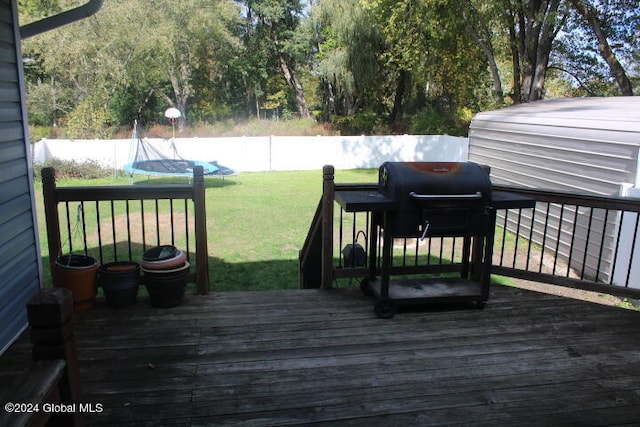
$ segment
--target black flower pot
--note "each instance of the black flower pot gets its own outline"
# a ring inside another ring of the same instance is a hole
[[[137,298],[140,279],[140,268],[138,263],[127,261],[121,261],[119,262],[114,262],[101,265],[98,271],[98,283],[103,289],[107,303],[111,306],[116,307],[122,307],[130,305],[136,302]]]
[[[190,263],[186,261],[183,265],[177,268],[168,270],[151,270],[142,268],[145,285],[149,294],[151,305],[158,307],[173,307],[181,304],[184,296],[188,279]]]

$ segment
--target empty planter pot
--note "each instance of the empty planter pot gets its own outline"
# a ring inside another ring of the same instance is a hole
[[[176,268],[160,270],[149,269],[142,267],[144,282],[149,294],[151,305],[158,307],[174,307],[181,303],[184,296],[188,279],[190,263],[185,261],[182,266]]]
[[[55,287],[62,287],[70,290],[73,294],[74,306],[74,310],[79,311],[87,310],[92,307],[97,293],[97,272],[99,264],[95,258],[89,256],[72,254],[61,256],[55,261],[52,267],[52,271],[53,283]]]
[[[124,307],[135,303],[137,299],[140,277],[140,267],[138,263],[130,261],[121,261],[104,264],[98,269],[98,276],[99,284],[103,289],[107,303],[111,306],[116,307]]]
[[[141,265],[143,269],[150,270],[169,270],[182,267],[186,261],[186,254],[172,245],[156,246],[148,250],[143,255]]]

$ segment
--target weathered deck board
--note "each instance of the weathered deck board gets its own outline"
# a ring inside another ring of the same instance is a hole
[[[388,321],[375,318],[371,302],[354,289],[239,292],[192,296],[180,307],[154,310],[145,300],[125,309],[111,309],[100,304],[90,311],[76,314],[76,330],[86,402],[103,404],[104,413],[87,414],[88,425],[206,425],[279,426],[315,423],[328,426],[428,425],[607,425],[640,424],[640,313],[596,304],[496,285],[485,310],[450,307],[401,312]],[[20,342],[6,360],[15,365],[16,354],[29,348]]]

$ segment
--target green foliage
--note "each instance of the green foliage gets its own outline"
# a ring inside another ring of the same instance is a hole
[[[319,120],[338,124],[343,133],[406,132],[406,123],[412,122],[415,129],[464,133],[469,114],[506,105],[511,99],[527,101],[530,90],[547,97],[619,94],[610,69],[597,50],[598,42],[589,23],[575,9],[576,0],[565,2],[555,0],[538,4],[519,0],[322,0],[306,4],[296,0],[181,0],[109,0],[95,16],[22,41],[30,125],[54,128],[69,137],[92,138],[113,135],[115,128],[130,128],[134,120],[148,127],[165,125],[164,110],[171,105],[185,113],[179,128],[247,117],[275,117],[286,120],[312,109]],[[636,36],[640,10],[633,0],[605,0],[598,2],[598,18],[606,36],[638,92],[640,39]],[[18,0],[21,24],[79,6],[82,0]],[[547,36],[534,33],[547,29]]]
[[[79,104],[67,117],[66,136],[71,139],[86,139],[88,134],[101,138],[110,138],[115,128],[108,126],[113,122],[113,118],[110,116],[110,112],[93,105],[91,100],[87,99]]]
[[[58,136],[57,131],[60,129],[46,126],[42,126],[30,125],[29,128],[29,132],[30,142],[36,142],[44,138],[55,138]]]
[[[101,137],[112,124],[130,125],[134,119],[147,123],[164,120],[162,113],[169,105],[177,105],[183,112],[199,85],[209,85],[209,81],[197,80],[198,76],[207,75],[210,79],[217,70],[217,55],[228,54],[239,41],[229,34],[229,27],[236,27],[240,17],[238,7],[228,0],[221,0],[206,6],[198,0],[172,2],[161,0],[134,2],[127,0],[114,0],[105,3],[101,11],[93,17],[26,40],[23,47],[24,55],[32,59],[26,70],[31,105],[34,109],[34,124],[56,124],[57,118],[70,114],[65,120],[72,124],[71,135],[84,131],[83,138]]]
[[[324,116],[336,115],[345,116],[345,122],[353,121],[351,117],[360,110],[374,110],[380,103],[380,99],[385,90],[384,86],[385,82],[384,70],[380,61],[382,42],[380,31],[375,24],[373,15],[366,9],[362,7],[359,0],[327,0],[320,3],[317,8],[312,9],[311,17],[317,29],[318,47],[318,70],[324,83],[324,106]]]
[[[23,16],[30,18],[29,21],[43,18],[52,14],[60,12],[62,8],[58,0],[18,0],[19,8]]]
[[[28,87],[29,96],[27,100],[27,107],[29,114],[29,121],[31,125],[46,126],[51,126],[55,121],[55,112],[52,107],[53,101],[52,96],[52,92],[49,85],[45,84],[42,81],[38,80],[33,82],[29,82]]]
[[[446,134],[456,136],[461,135],[461,130],[448,114],[442,112],[431,106],[428,106],[413,116],[411,123],[411,133],[415,134],[432,135],[439,135]]]
[[[201,100],[196,104],[192,105],[192,108],[189,122],[195,125],[220,122],[233,116],[233,112],[231,106],[227,104],[213,100],[209,101],[205,100]]]
[[[598,51],[599,43],[588,21],[575,8],[571,8],[568,12],[563,31],[556,40],[553,51],[554,67],[562,71],[564,79],[569,82],[576,91],[574,96],[611,96],[620,95],[620,90],[612,79],[612,71]],[[640,18],[640,11],[637,1],[629,0],[602,0],[597,2],[596,17],[606,35],[607,40],[618,60],[629,65],[627,72],[630,78],[634,71],[633,66],[638,63],[634,58],[640,51],[640,40],[638,33]],[[581,3],[587,5],[592,2],[582,1]]]
[[[248,63],[255,72],[249,76],[249,86],[255,99],[256,115],[259,115],[260,104],[267,102],[273,105],[273,99],[281,89],[278,84],[274,85],[274,80],[281,79],[286,83],[290,107],[298,111],[301,118],[309,117],[309,110],[306,99],[306,94],[300,79],[300,70],[307,66],[311,60],[312,44],[311,34],[308,29],[300,25],[303,15],[303,4],[297,0],[266,0],[257,2],[244,0],[242,2],[246,9],[246,18],[247,31],[244,38],[244,44]],[[272,97],[271,101],[265,98]]]
[[[92,160],[80,162],[73,160],[64,160],[54,159],[47,163],[42,165],[35,165],[34,170],[35,178],[38,183],[41,179],[41,169],[47,167],[53,167],[56,171],[56,179],[90,179],[107,178],[113,175],[113,169],[104,167],[97,162]]]
[[[156,121],[159,113],[166,104],[157,95],[153,89],[141,86],[132,86],[126,91],[117,91],[113,96],[109,105],[110,116],[117,124],[131,124],[135,120],[141,123],[152,123]]]
[[[373,134],[375,130],[381,123],[381,121],[377,114],[373,112],[363,112],[350,116],[333,116],[333,123],[342,135],[350,135]]]

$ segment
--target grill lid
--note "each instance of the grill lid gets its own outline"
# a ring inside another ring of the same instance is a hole
[[[379,180],[378,187],[380,192],[397,203],[408,202],[426,203],[441,200],[480,200],[484,203],[488,203],[491,198],[491,183],[488,173],[478,164],[471,162],[384,162],[379,169]]]
[[[488,173],[479,165],[471,162],[387,162],[380,166],[378,191],[393,202],[393,207],[386,216],[385,227],[389,227],[393,235],[399,237],[452,236],[469,236],[485,234],[486,209],[491,199],[491,184]]]

